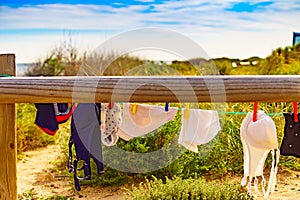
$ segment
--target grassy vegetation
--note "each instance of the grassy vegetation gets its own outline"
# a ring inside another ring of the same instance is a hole
[[[148,179],[137,187],[133,187],[131,191],[128,192],[128,199],[139,200],[155,200],[159,199],[164,200],[212,200],[210,199],[219,200],[250,200],[254,198],[247,194],[242,191],[240,186],[226,183],[222,183],[214,181],[208,182],[201,178],[192,178],[184,179],[177,177],[170,179],[167,178],[165,182],[160,179],[153,177],[154,180],[150,181]]]
[[[170,196],[175,195],[172,191],[183,190],[177,194],[183,196],[196,194],[215,195],[220,195],[227,198],[226,187],[215,184],[207,188],[202,186],[208,184],[202,179],[191,179],[192,177],[205,175],[215,179],[228,175],[235,174],[241,175],[243,168],[243,153],[239,130],[246,113],[253,110],[253,103],[227,103],[222,128],[218,136],[209,144],[198,146],[201,152],[197,154],[186,150],[174,161],[167,166],[151,172],[138,174],[122,172],[106,166],[104,175],[98,176],[93,173],[93,180],[82,184],[111,185],[117,185],[138,182],[147,178],[157,177],[153,182],[147,181],[142,187],[158,195],[168,192]],[[100,73],[107,75],[213,75],[217,72],[212,68],[216,65],[218,74],[225,75],[232,75],[251,74],[255,75],[270,74],[300,74],[300,44],[299,46],[275,50],[265,59],[255,57],[244,60],[223,58],[210,60],[196,59],[189,62],[181,62],[177,61],[170,64],[150,62],[124,56],[117,59],[104,71],[97,72],[86,68],[85,74],[94,75]],[[59,141],[63,151],[62,160],[57,162],[66,167],[67,160],[69,129],[68,124],[64,125],[57,136],[53,137],[41,132],[33,123],[35,111],[34,104],[18,104],[17,111],[18,153],[31,149],[47,145]],[[180,111],[175,119],[147,136],[133,139],[127,142],[120,139],[116,146],[129,152],[148,153],[165,147],[165,156],[173,157],[176,152],[185,150],[180,145],[176,144],[181,123]],[[281,102],[283,103],[260,103],[259,108],[271,116],[276,125],[278,136],[279,146],[283,136],[284,120],[282,112],[293,112],[291,103]],[[104,158],[108,159],[116,165],[131,165],[130,158],[122,158],[108,148],[104,148]],[[71,73],[70,67],[67,62],[60,60],[50,61],[56,58],[54,54],[47,63],[37,68],[44,72],[55,71],[43,69],[52,64],[51,69],[57,65],[68,72],[67,74]],[[300,171],[300,159],[281,156],[280,161],[280,167],[286,167]],[[137,199],[135,195],[144,199],[142,190],[136,188],[132,197]],[[189,191],[179,187],[180,184],[193,186]],[[199,108],[211,108],[210,104],[199,104]],[[215,186],[218,185],[218,194],[210,193]],[[239,194],[238,189],[233,189],[228,193]],[[270,167],[270,158],[268,158],[266,167]],[[199,183],[199,187],[193,185],[193,181]],[[249,66],[241,64],[246,62],[250,62]],[[181,103],[171,105],[181,107]],[[137,161],[141,165],[150,164]],[[154,161],[158,163],[160,158],[158,157]],[[103,63],[105,58],[101,57]]]
[[[18,155],[25,151],[32,150],[37,148],[46,146],[50,144],[54,144],[55,141],[57,137],[50,136],[46,134],[42,131],[34,124],[35,118],[36,109],[34,105],[35,104],[28,104],[22,103],[16,105],[17,114],[16,119],[17,119],[16,123],[17,137]]]
[[[28,191],[23,193],[22,194],[18,196],[18,200],[74,200],[74,198],[70,197],[63,196],[59,195],[50,196],[45,198],[38,197],[37,194],[34,189],[32,189]]]
[[[194,177],[196,174],[201,175],[209,176],[213,179],[219,179],[225,176],[241,174],[243,171],[243,153],[239,130],[243,119],[248,111],[254,110],[252,103],[233,103],[227,105],[227,112],[230,113],[225,116],[222,129],[215,141],[199,147],[199,154],[189,151],[184,151],[184,153],[168,166],[152,172],[136,174],[127,173],[118,171],[106,166],[106,174],[100,176],[94,175],[94,183],[105,186],[108,185],[118,185],[130,182],[133,183],[146,177],[150,177],[154,176],[159,179],[171,178],[177,176],[184,178]],[[180,114],[179,112],[175,120],[165,125],[158,130],[152,133],[153,136],[135,138],[127,142],[121,140],[116,144],[121,149],[132,152],[143,153],[154,151],[173,142],[174,147],[183,150],[181,146],[176,144],[181,123],[180,120]],[[283,135],[284,120],[282,112],[292,112],[292,105],[288,103],[259,103],[259,109],[264,110],[268,115],[269,113],[276,124],[279,144],[280,146]],[[286,157],[282,156],[280,159],[280,167],[288,167],[295,170],[300,170],[299,164],[300,159],[292,157]],[[104,152],[104,157],[107,158],[109,156],[116,164],[130,166],[131,157],[122,158],[110,151]],[[174,156],[174,152],[170,147],[170,151],[165,152],[170,157]],[[271,158],[267,158],[266,168],[271,166]],[[158,158],[155,162],[159,163],[160,156]],[[200,103],[199,108],[203,107]],[[144,163],[146,166],[148,163]]]

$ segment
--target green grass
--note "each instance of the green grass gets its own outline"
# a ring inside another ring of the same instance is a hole
[[[42,198],[37,196],[36,191],[33,189],[32,189],[28,191],[23,193],[22,194],[18,196],[18,200],[72,200],[76,199],[72,197],[68,197],[59,195],[55,195],[47,197]]]
[[[105,174],[100,176],[95,173],[93,173],[93,180],[82,184],[93,184],[105,186],[114,185],[120,185],[128,183],[132,183],[147,177],[155,176],[159,179],[171,178],[175,176],[179,176],[183,178],[195,177],[195,174],[209,176],[212,178],[219,179],[228,175],[242,175],[243,171],[243,151],[240,136],[240,127],[246,113],[253,110],[253,103],[231,103],[226,105],[228,114],[224,118],[222,129],[214,142],[199,146],[199,154],[190,151],[186,151],[181,146],[176,144],[177,139],[181,124],[181,114],[179,112],[174,121],[168,123],[148,136],[136,138],[126,142],[120,139],[117,146],[126,151],[143,153],[157,150],[173,142],[175,149],[178,148],[178,151],[185,151],[182,155],[169,165],[155,171],[139,174],[122,172],[105,165]],[[288,103],[259,103],[259,108],[270,114],[277,128],[278,140],[280,146],[283,135],[284,119],[282,112],[292,112],[292,105]],[[107,151],[104,147],[104,158],[110,158],[114,165],[130,165],[130,157],[123,158],[119,156],[115,152]],[[299,159],[292,157],[287,157],[281,156],[279,166],[283,167],[287,167],[294,170],[300,170]],[[62,166],[66,165],[68,148],[67,144],[68,140],[66,139],[61,142],[64,154]],[[173,156],[175,152],[167,148],[166,156]],[[268,157],[265,168],[271,167],[271,157]],[[199,108],[208,108],[209,104],[200,104]],[[95,172],[96,167],[94,165],[91,172]],[[178,103],[176,106],[180,106]]]
[[[34,104],[28,104],[22,103],[20,104],[16,104],[17,115],[16,120],[17,143],[18,150],[18,154],[20,154],[25,151],[32,150],[33,150],[40,147],[44,147],[50,144],[54,144],[58,136],[52,136],[48,135],[41,130],[34,124],[36,111]]]
[[[186,150],[181,156],[169,165],[156,171],[146,173],[136,174],[121,172],[106,166],[105,169],[106,174],[99,176],[93,173],[93,181],[85,183],[87,184],[91,183],[104,186],[109,185],[119,185],[134,182],[145,177],[155,176],[162,179],[166,176],[170,178],[177,176],[184,178],[192,177],[196,174],[208,175],[216,178],[220,178],[229,174],[235,174],[240,175],[243,171],[243,155],[239,129],[245,114],[232,114],[235,112],[239,113],[242,112],[246,113],[253,110],[253,103],[230,103],[226,105],[226,111],[231,114],[225,115],[222,130],[219,134],[214,143],[209,143],[205,145],[199,146],[200,153],[198,154]],[[35,113],[35,108],[33,104],[17,104],[17,128],[19,156],[21,152],[57,142],[61,146],[62,152],[61,157],[56,162],[58,166],[57,170],[67,173],[68,145],[70,132],[69,121],[61,126],[56,136],[49,136],[38,129],[34,123]],[[154,132],[151,136],[135,138],[127,142],[120,140],[117,145],[120,148],[127,151],[143,153],[157,150],[173,142],[176,148],[182,150],[181,146],[175,144],[177,139],[181,123],[180,111],[175,119]],[[292,103],[259,103],[259,108],[270,114],[276,125],[277,129],[279,146],[283,137],[284,119],[281,112],[292,112]],[[300,170],[299,158],[281,156],[279,166],[286,167],[296,170]],[[118,158],[118,155],[109,155],[110,151],[104,151],[104,156],[112,158],[115,165],[127,163],[129,159]],[[205,108],[209,109],[210,104],[199,104],[199,108]],[[175,153],[170,149],[165,152],[171,156]],[[268,158],[266,167],[270,166],[271,160]],[[179,104],[172,104],[172,106],[183,106]],[[94,165],[92,169],[96,169]]]
[[[201,178],[195,178],[183,179],[179,177],[175,177],[171,179],[166,178],[165,182],[152,176],[152,182],[147,179],[137,187],[133,186],[132,190],[128,191],[127,199],[138,200],[155,200],[159,199],[164,200],[211,200],[211,199],[218,200],[252,200],[253,197],[242,191],[240,186],[222,182],[224,183],[214,181],[208,182]]]

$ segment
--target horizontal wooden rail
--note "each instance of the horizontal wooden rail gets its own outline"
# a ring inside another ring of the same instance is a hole
[[[153,102],[252,102],[256,101],[265,102],[287,102],[300,101],[300,76],[297,75],[293,76],[187,76],[177,76],[163,77],[159,76],[151,77],[103,77],[65,77],[11,77],[0,78],[0,103],[18,103],[25,102],[30,103],[49,102]]]

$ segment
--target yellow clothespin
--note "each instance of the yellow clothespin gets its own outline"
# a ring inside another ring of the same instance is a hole
[[[184,109],[184,119],[189,119],[190,111],[189,106],[186,106],[188,107]]]
[[[133,103],[132,106],[131,113],[134,114],[137,112],[137,107],[139,106],[135,103]]]

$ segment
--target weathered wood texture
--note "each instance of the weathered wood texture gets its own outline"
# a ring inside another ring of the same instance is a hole
[[[105,77],[24,77],[0,78],[0,103],[14,103],[27,102],[31,103],[44,102],[127,102],[205,102],[252,102],[256,101],[265,102],[291,102],[300,100],[300,76],[212,76],[198,77],[195,76],[185,77]]]
[[[16,145],[15,122],[15,104],[12,102],[8,102],[5,104],[0,104],[0,165],[0,200],[17,200],[17,181],[16,154],[17,154],[16,150],[17,146]],[[0,56],[0,74],[15,75],[15,56],[12,54],[4,54]]]

